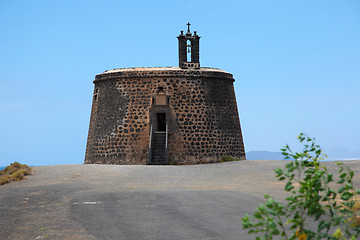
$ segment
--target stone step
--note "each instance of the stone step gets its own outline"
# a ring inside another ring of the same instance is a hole
[[[166,158],[165,157],[165,153],[166,153],[165,149],[166,143],[166,133],[163,133],[155,132],[153,136],[152,149],[152,154],[151,163],[149,164],[158,165],[167,165],[168,163]]]
[[[156,153],[161,153],[165,152],[165,149],[153,149],[153,151],[151,152]]]
[[[152,150],[153,152],[156,151],[165,151],[165,147],[161,147],[157,148],[155,146]]]
[[[165,150],[165,147],[163,146],[159,147],[153,147],[152,151],[153,149],[153,151],[156,150]]]
[[[161,148],[165,148],[165,144],[166,146],[165,142],[160,143],[162,142],[154,142],[152,146],[154,147],[152,148],[158,148],[156,147]]]
[[[153,156],[163,156],[165,153],[165,151],[153,151]]]
[[[169,163],[165,162],[153,162],[149,163],[149,165],[169,165]]]
[[[155,158],[162,157],[160,158],[165,158],[165,152],[153,152],[152,156],[153,160]]]

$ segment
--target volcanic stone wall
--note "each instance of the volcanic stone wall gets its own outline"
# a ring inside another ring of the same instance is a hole
[[[150,126],[153,121],[154,99],[161,88],[168,97],[170,104],[161,107],[167,112],[167,120],[169,127],[168,155],[170,163],[179,164],[186,164],[215,162],[225,155],[245,160],[245,155],[235,96],[233,84],[233,75],[219,69],[203,68],[196,70],[185,70],[174,67],[172,68],[131,68],[110,70],[96,76],[93,101],[85,160],[85,163],[120,164],[146,164],[148,160],[148,152],[150,136]]]

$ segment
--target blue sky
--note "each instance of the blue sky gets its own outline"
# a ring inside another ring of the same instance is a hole
[[[246,151],[260,150],[277,151],[286,143],[294,144],[300,131],[316,138],[324,149],[343,147],[355,151],[360,149],[360,2],[347,0],[304,0],[300,1],[236,0],[210,1],[201,0],[163,1],[50,1],[38,1],[0,0],[0,166],[15,161],[35,165],[83,163],[90,115],[94,76],[108,69],[131,67],[178,66],[177,37],[188,21],[192,23],[191,29],[196,31],[202,37],[200,41],[200,61],[202,66],[220,68],[232,73],[237,81],[234,83]]]

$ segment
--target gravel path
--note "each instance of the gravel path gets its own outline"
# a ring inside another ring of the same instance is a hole
[[[284,199],[283,184],[275,180],[274,168],[285,166],[286,161],[254,160],[236,162],[202,165],[172,166],[141,166],[105,165],[59,165],[35,167],[34,174],[24,181],[11,183],[0,187],[0,239],[150,239],[254,239],[254,236],[248,236],[241,226],[241,218],[247,213],[252,213],[257,205],[262,202],[264,193],[268,193],[279,200]],[[346,163],[355,171],[355,182],[360,189],[360,161],[350,161]],[[330,171],[337,169],[335,161],[325,163]]]

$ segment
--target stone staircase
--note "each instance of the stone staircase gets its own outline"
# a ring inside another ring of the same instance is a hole
[[[151,154],[151,160],[150,164],[155,165],[166,165],[168,164],[168,160],[166,154],[166,132],[154,132],[152,145]]]

